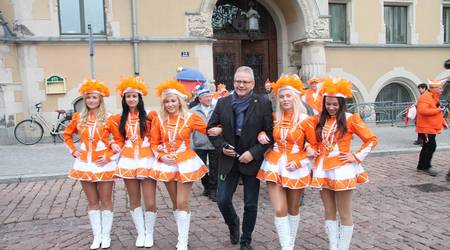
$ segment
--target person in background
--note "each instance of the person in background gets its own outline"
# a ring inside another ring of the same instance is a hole
[[[217,180],[218,176],[217,171],[217,165],[218,155],[217,151],[208,139],[207,135],[194,131],[192,134],[192,146],[196,153],[201,158],[204,163],[208,163],[208,167],[209,171],[201,180],[202,184],[204,188],[203,195],[209,197],[212,201],[216,202]],[[192,112],[197,114],[207,123],[212,115],[214,108],[212,104],[212,94],[208,86],[202,85],[198,85],[196,88],[196,93],[199,103],[191,109]]]
[[[436,176],[437,172],[431,170],[432,166],[431,163],[433,155],[436,149],[436,135],[441,133],[442,128],[448,128],[448,125],[443,116],[443,112],[445,108],[440,105],[440,96],[443,90],[443,84],[445,80],[440,80],[428,81],[428,90],[423,93],[419,98],[417,102],[416,132],[423,135],[423,145],[421,149],[417,166],[417,171],[427,174],[431,176]]]
[[[268,79],[267,78],[264,87],[265,85],[265,93],[270,101],[271,101],[272,109],[274,112],[276,109],[276,97],[273,92],[272,87],[272,82]]]
[[[313,109],[313,111],[314,115],[315,115],[319,114],[322,110],[322,106],[323,96],[321,90],[321,86],[322,82],[321,78],[317,77],[314,77],[309,80],[309,89],[307,89],[302,97],[302,99],[309,107]]]
[[[428,89],[428,87],[426,83],[422,83],[418,85],[418,90],[420,94],[421,95],[427,91]],[[417,140],[412,143],[415,145],[422,145],[424,140],[424,134],[420,133],[418,133],[418,135]],[[416,107],[417,107],[417,102],[415,103]]]

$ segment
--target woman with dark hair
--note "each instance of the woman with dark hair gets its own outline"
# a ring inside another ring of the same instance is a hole
[[[156,181],[148,177],[150,169],[154,161],[153,153],[150,146],[150,131],[153,114],[153,112],[147,113],[144,107],[143,96],[147,95],[147,87],[142,79],[138,77],[131,77],[121,81],[117,87],[118,92],[122,95],[122,114],[113,116],[110,120],[113,128],[114,142],[111,146],[114,151],[121,152],[115,175],[123,179],[128,193],[130,205],[130,212],[138,234],[135,244],[138,247],[149,247],[153,246],[153,232],[156,216],[156,202],[155,198],[156,188]],[[144,199],[145,211],[141,207],[141,192]]]
[[[64,142],[70,150],[73,157],[76,158],[72,169],[69,174],[70,178],[80,181],[88,202],[88,214],[94,237],[90,249],[109,248],[111,241],[110,235],[113,217],[112,208],[112,192],[116,167],[116,162],[111,160],[113,152],[108,146],[109,144],[110,128],[107,123],[107,116],[104,101],[104,97],[109,96],[109,90],[105,83],[95,80],[86,80],[81,85],[79,91],[83,97],[84,103],[84,107],[81,113],[74,113],[71,121],[66,128],[64,132]],[[79,149],[75,145],[72,138],[75,133],[79,134],[81,139]]]
[[[323,90],[323,112],[303,122],[302,126],[305,130],[306,137],[311,146],[307,148],[308,153],[315,156],[311,186],[315,188],[319,188],[325,211],[325,228],[328,236],[330,249],[349,249],[353,231],[352,210],[352,190],[356,188],[356,184],[368,182],[368,175],[360,164],[377,144],[377,138],[364,123],[359,114],[351,114],[346,112],[346,103],[345,98],[352,98],[352,87],[351,83],[340,78],[329,78],[324,81]],[[354,133],[364,142],[356,153],[351,152],[351,143]],[[340,223],[337,223],[337,214],[339,215]]]

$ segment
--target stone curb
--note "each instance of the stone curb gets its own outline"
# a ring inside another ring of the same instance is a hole
[[[59,179],[68,178],[68,173],[57,173],[53,174],[40,174],[18,175],[4,176],[0,176],[0,184],[5,183],[16,183],[27,182],[42,181],[54,179]],[[419,153],[422,148],[418,146],[417,148],[403,148],[392,150],[382,150],[371,152],[369,156],[380,156],[397,154],[414,153]],[[437,151],[450,151],[450,146],[438,146]]]

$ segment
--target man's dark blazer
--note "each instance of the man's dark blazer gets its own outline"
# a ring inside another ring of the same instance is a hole
[[[218,171],[218,175],[226,175],[231,171],[233,164],[237,164],[240,173],[247,175],[256,175],[264,158],[265,151],[270,148],[272,143],[265,145],[260,144],[257,140],[257,136],[261,131],[265,131],[273,143],[272,129],[273,131],[273,123],[271,102],[267,98],[252,92],[252,99],[245,114],[244,121],[238,146],[236,143],[234,114],[232,106],[232,95],[219,99],[214,111],[208,123],[208,129],[217,126],[221,126],[223,130],[222,135],[215,137],[209,136],[210,141],[219,152]],[[240,163],[237,158],[224,155],[222,149],[226,143],[233,145],[237,153],[241,155],[248,150],[252,155],[254,159],[247,164]]]

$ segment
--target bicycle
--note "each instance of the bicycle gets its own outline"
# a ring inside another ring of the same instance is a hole
[[[53,138],[53,142],[56,143],[56,136],[62,141],[64,141],[64,131],[71,119],[72,111],[56,110],[58,114],[56,121],[56,124],[50,124],[40,112],[42,106],[41,102],[34,105],[35,109],[37,110],[36,113],[31,115],[31,117],[20,122],[16,125],[14,131],[14,135],[17,141],[25,145],[33,145],[39,142],[43,138],[44,130],[42,124],[49,130],[50,134]],[[74,135],[73,141],[77,143],[80,139],[79,135]]]

